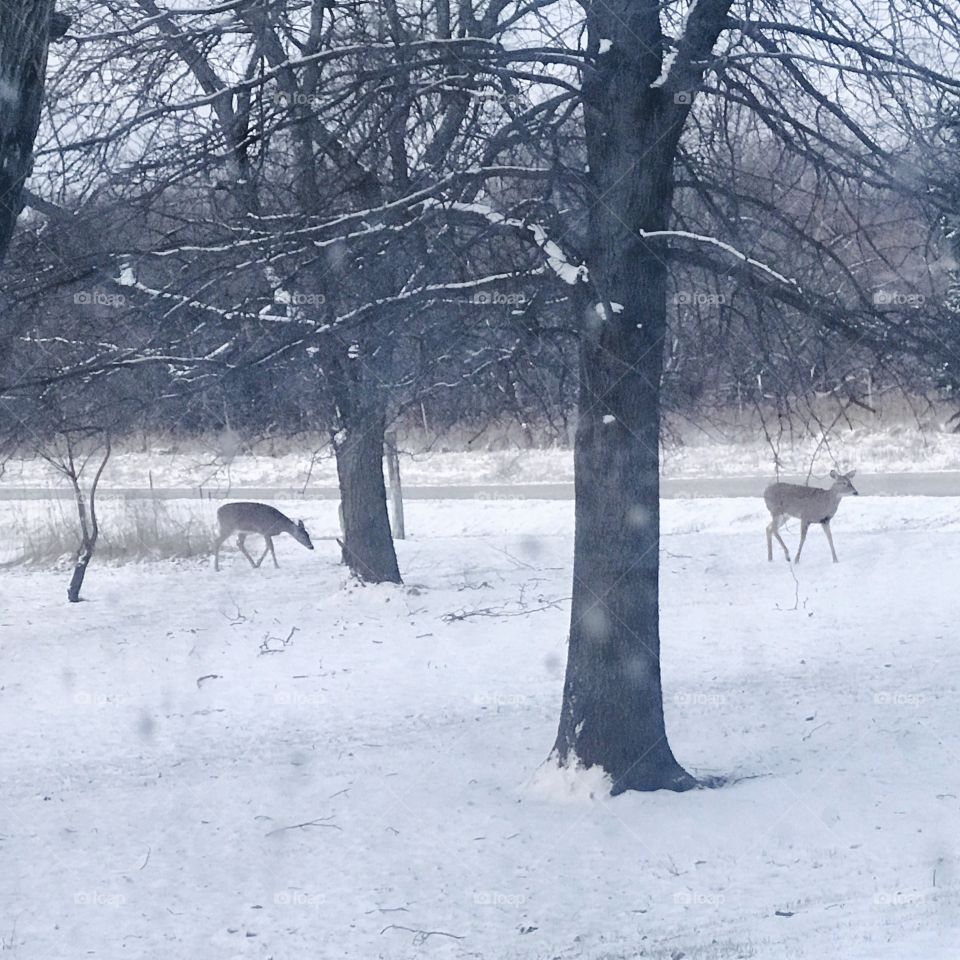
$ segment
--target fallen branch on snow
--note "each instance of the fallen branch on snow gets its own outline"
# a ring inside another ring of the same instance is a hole
[[[533,608],[524,607],[519,610],[507,610],[512,602],[505,603],[501,608],[487,607],[477,608],[473,610],[467,610],[455,611],[444,614],[441,618],[444,623],[451,623],[461,621],[476,617],[510,617],[523,616],[551,609],[559,609],[559,604],[571,600],[573,597],[563,597],[547,602],[541,606]]]
[[[383,928],[380,932],[381,935],[388,930],[393,929],[403,930],[414,934],[413,941],[413,945],[420,945],[426,942],[429,937],[436,935],[461,940],[465,939],[465,937],[441,931],[429,931],[417,929],[399,925],[392,924]]]

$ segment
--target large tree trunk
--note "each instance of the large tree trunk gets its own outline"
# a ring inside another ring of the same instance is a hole
[[[22,190],[32,167],[34,142],[39,125],[44,87],[48,44],[51,36],[62,36],[68,26],[65,18],[53,14],[53,0],[1,0],[0,5],[0,263],[4,261],[22,205]]]
[[[367,582],[401,582],[387,508],[383,466],[386,413],[379,397],[365,397],[363,404],[351,404],[341,407],[341,429],[336,437],[335,450],[341,498],[343,528],[342,557],[352,572]]]
[[[634,267],[610,288],[623,290],[623,311],[587,330],[582,342],[580,361],[581,385],[575,447],[575,549],[573,594],[566,680],[556,749],[562,762],[601,766],[610,776],[614,795],[628,789],[688,789],[696,784],[674,759],[665,731],[661,689],[658,593],[659,561],[659,386],[662,350],[665,276],[661,260],[651,254],[622,257]],[[636,323],[639,305],[644,304],[642,330]]]
[[[659,625],[659,436],[660,390],[666,322],[667,273],[664,241],[644,234],[666,229],[672,205],[674,156],[691,95],[656,82],[663,63],[659,5],[655,0],[612,0],[589,8],[590,42],[609,41],[583,87],[590,196],[588,256],[590,301],[581,289],[580,395],[575,448],[576,528],[572,612],[564,696],[555,753],[563,765],[599,766],[611,777],[613,794],[629,790],[688,789],[698,784],[677,762],[667,741],[662,704]],[[709,16],[692,15],[688,28],[694,41],[709,50],[722,21],[722,0],[706,0],[702,8]]]

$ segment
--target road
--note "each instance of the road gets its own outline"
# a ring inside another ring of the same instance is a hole
[[[102,498],[149,499],[245,499],[254,500],[339,499],[339,491],[334,487],[312,488],[268,487],[239,487],[211,489],[173,487],[169,488],[103,488],[97,495]],[[403,498],[411,500],[438,499],[528,499],[573,500],[574,488],[570,482],[536,484],[502,484],[403,486]],[[862,496],[960,496],[960,472],[858,474],[854,482]],[[664,479],[661,484],[662,498],[747,498],[759,496],[771,479],[767,477],[700,478]],[[17,487],[0,485],[0,500],[72,499],[70,489],[47,487]],[[803,477],[783,476],[789,482],[803,482]]]

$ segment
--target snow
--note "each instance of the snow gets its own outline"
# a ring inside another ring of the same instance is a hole
[[[612,45],[612,41],[606,38],[602,38],[599,43],[598,54],[603,55],[611,49]]]
[[[359,587],[346,582],[331,541],[308,553],[286,536],[276,542],[281,569],[253,570],[230,548],[219,576],[208,563],[93,565],[83,605],[66,605],[63,572],[0,571],[4,804],[0,813],[0,846],[9,869],[0,872],[0,938],[13,957],[288,957],[579,958],[761,957],[765,960],[954,958],[960,926],[957,756],[960,594],[953,587],[960,560],[960,498],[858,498],[845,499],[832,526],[841,563],[833,565],[821,531],[811,531],[801,566],[765,561],[763,502],[738,500],[666,501],[663,506],[662,637],[666,720],[673,748],[689,770],[735,779],[721,790],[607,797],[595,772],[546,770],[559,712],[569,611],[573,506],[559,501],[418,501],[408,504],[409,539],[398,545],[405,587]],[[337,532],[335,502],[278,503],[318,536]],[[13,510],[40,510],[40,505],[0,503],[0,531]],[[213,512],[216,503],[171,503],[171,510]],[[784,536],[795,548],[796,524]]]
[[[675,48],[669,50],[663,60],[661,71],[657,78],[650,84],[650,89],[661,87],[668,81],[672,66],[677,56],[678,50]]]
[[[601,302],[596,304],[595,305],[594,310],[599,317],[604,320],[608,319],[607,310],[607,305]],[[615,315],[623,312],[624,308],[623,304],[612,302],[609,305],[610,309]],[[642,325],[638,324],[638,328]]]
[[[336,467],[324,437],[296,448],[280,447],[271,455],[269,442],[247,449],[239,437],[227,433],[190,442],[155,444],[145,451],[119,447],[111,459],[104,481],[105,488],[149,487],[151,477],[155,487],[181,487],[225,493],[232,487],[273,487],[293,490],[337,487]],[[829,470],[837,464],[863,473],[960,472],[960,434],[934,427],[922,432],[908,424],[892,424],[836,431],[827,446],[813,436],[791,442],[785,437],[779,448],[782,475],[804,477],[813,462],[814,481],[827,486]],[[400,438],[401,466],[405,486],[573,482],[573,454],[568,448],[442,450],[443,437],[430,452]],[[725,442],[722,437],[693,432],[684,445],[671,444],[664,449],[662,471],[665,478],[772,477],[775,472],[773,452],[757,430],[744,429],[741,436]],[[0,475],[0,498],[10,488],[29,486],[63,486],[51,469],[40,460],[9,461]]]
[[[690,18],[696,8],[698,0],[692,0],[683,16],[683,21],[678,33],[678,39],[674,41],[674,46],[669,50],[664,58],[659,76],[650,84],[651,89],[664,86],[670,78],[671,71],[679,51],[679,45],[685,35]]]
[[[448,202],[444,204],[430,197],[423,202],[425,209],[436,207],[441,209],[477,215],[484,218],[490,223],[530,232],[545,258],[547,265],[561,281],[569,285],[574,285],[589,278],[586,264],[575,265],[569,262],[565,253],[541,225],[507,217],[486,203]]]
[[[581,804],[604,800],[610,793],[612,782],[609,776],[599,767],[584,768],[578,760],[560,766],[552,754],[537,770],[529,783],[526,793],[532,799],[554,803],[564,803]]]

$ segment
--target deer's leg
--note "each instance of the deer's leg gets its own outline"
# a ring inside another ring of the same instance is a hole
[[[273,560],[275,568],[279,568],[273,544],[273,541],[271,537],[267,537],[267,544]]]
[[[772,559],[772,548],[771,537],[775,537],[783,549],[786,560],[790,562],[790,555],[787,546],[780,535],[779,529],[784,521],[785,517],[774,517],[769,525],[767,529],[768,543],[768,559]]]
[[[227,536],[222,533],[217,539],[215,545],[215,571],[219,571],[219,551]]]
[[[259,568],[261,566],[264,559],[267,553],[270,548],[270,538],[264,534],[264,543],[265,541],[264,549],[262,553],[256,563],[254,564],[255,568]]]
[[[830,521],[826,520],[821,524],[827,537],[830,547],[834,563],[838,563],[838,558],[835,549],[830,526]]]
[[[795,559],[795,563],[798,563],[800,558],[809,526],[809,521],[801,520],[801,535],[800,542]]]
[[[242,533],[238,535],[237,542],[238,547],[254,568],[257,566],[248,552],[245,547],[246,534]]]

